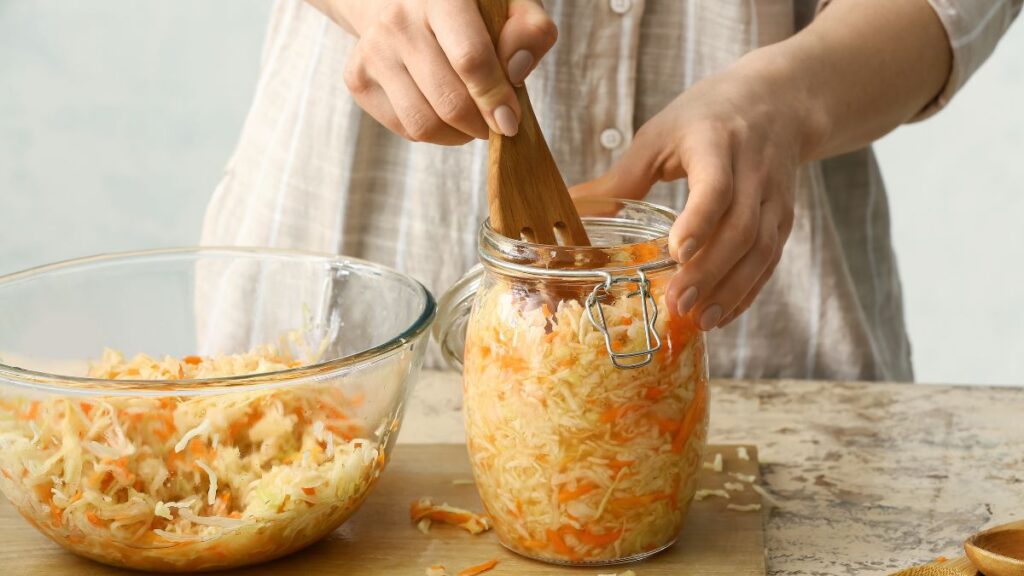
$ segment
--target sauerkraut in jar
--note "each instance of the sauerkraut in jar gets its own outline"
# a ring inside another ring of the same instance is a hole
[[[477,278],[463,283],[461,299],[455,304],[464,314],[469,302],[465,292],[476,290],[465,334],[464,357],[465,417],[469,450],[478,489],[502,544],[528,557],[563,564],[617,563],[642,558],[670,546],[678,536],[696,489],[709,420],[705,340],[691,320],[670,314],[663,295],[675,267],[667,253],[667,234],[674,215],[668,210],[637,202],[602,201],[603,205],[580,206],[582,214],[599,211],[600,218],[583,218],[596,249],[535,247],[501,237],[485,227],[481,237],[481,256],[485,263]],[[454,340],[449,331],[441,342],[451,353]]]

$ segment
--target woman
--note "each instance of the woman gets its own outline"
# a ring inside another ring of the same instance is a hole
[[[574,194],[642,198],[682,210],[670,237],[671,255],[683,265],[671,283],[669,299],[711,333],[712,372],[715,376],[911,380],[913,376],[884,189],[869,143],[904,122],[922,118],[943,106],[987,57],[1019,11],[1024,0],[682,0],[512,1],[497,50],[489,42],[474,0],[310,0],[279,0],[274,10],[256,96],[239,145],[210,206],[203,231],[205,244],[266,245],[343,253],[396,266],[440,294],[476,261],[475,234],[485,212],[486,131],[515,134],[519,117],[511,86],[525,80],[552,150]]]

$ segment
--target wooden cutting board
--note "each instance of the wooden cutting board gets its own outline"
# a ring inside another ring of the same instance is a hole
[[[401,445],[395,448],[391,463],[376,488],[356,515],[346,524],[314,546],[275,562],[232,572],[271,576],[310,576],[321,574],[344,576],[408,575],[421,576],[429,565],[444,564],[452,575],[465,568],[497,557],[499,563],[487,576],[517,575],[612,574],[632,569],[637,576],[686,575],[719,576],[760,576],[765,574],[763,513],[727,510],[727,504],[760,504],[761,498],[747,484],[742,492],[732,492],[729,501],[715,496],[693,503],[680,540],[669,549],[645,561],[616,567],[590,568],[562,568],[525,559],[503,549],[491,531],[475,537],[457,528],[435,525],[428,536],[419,532],[409,520],[409,504],[423,496],[476,511],[482,510],[472,479],[464,445]],[[21,518],[6,499],[0,498],[0,563],[4,576],[47,576],[59,574],[82,576],[139,573],[111,568],[72,555],[40,534]],[[741,482],[728,472],[760,477],[756,449],[747,445],[750,461],[738,458],[737,446],[709,446],[706,456],[709,463],[717,453],[723,455],[723,473],[703,469],[700,488],[720,489],[724,482]]]

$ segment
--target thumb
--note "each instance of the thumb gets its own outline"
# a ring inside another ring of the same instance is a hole
[[[557,27],[538,0],[510,0],[508,7],[508,18],[501,32],[498,43],[498,56],[505,65],[510,82],[514,85],[522,85],[525,79],[541,59],[554,45],[558,36]]]
[[[638,200],[645,197],[653,185],[660,180],[661,170],[659,158],[661,149],[652,139],[644,137],[642,130],[636,136],[630,147],[609,171],[595,179],[573,186],[569,193],[575,198],[617,198]]]

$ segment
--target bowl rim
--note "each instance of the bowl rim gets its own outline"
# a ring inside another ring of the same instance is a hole
[[[0,383],[29,388],[35,391],[88,396],[133,395],[200,395],[259,390],[294,385],[303,381],[316,381],[337,376],[383,360],[406,344],[417,340],[425,334],[429,337],[429,329],[436,315],[437,305],[433,294],[418,280],[393,268],[354,257],[313,251],[255,247],[218,246],[212,245],[112,252],[63,260],[0,276],[0,287],[50,274],[72,270],[90,264],[119,262],[163,256],[238,255],[253,258],[320,260],[331,265],[395,277],[418,289],[423,299],[423,309],[418,317],[403,331],[385,342],[349,355],[289,369],[226,377],[195,379],[146,380],[140,379],[106,379],[48,373],[9,365],[0,361]]]

